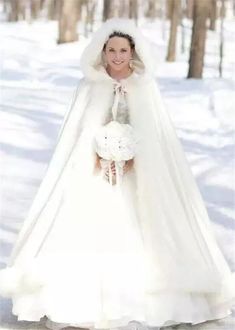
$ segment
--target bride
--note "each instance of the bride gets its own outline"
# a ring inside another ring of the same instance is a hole
[[[1,279],[0,294],[13,300],[12,313],[18,316],[18,320],[38,321],[46,315],[48,328],[64,328],[68,326],[107,329],[132,326],[134,321],[145,327],[161,327],[183,323],[194,324],[227,317],[231,312],[235,296],[234,277],[218,246],[213,233],[213,229],[200,193],[170,118],[161,98],[157,84],[154,79],[154,60],[147,42],[130,20],[113,18],[103,24],[84,51],[81,60],[81,66],[84,76],[79,85],[62,124],[52,159],[12,251],[7,267],[0,272]]]

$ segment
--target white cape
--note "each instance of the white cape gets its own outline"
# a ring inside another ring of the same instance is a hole
[[[83,326],[108,328],[126,325],[130,320],[138,320],[152,326],[158,326],[184,322],[199,323],[207,320],[225,317],[230,314],[235,298],[234,276],[216,242],[210,220],[200,193],[169,115],[162,101],[158,87],[151,74],[152,70],[150,52],[140,34],[128,20],[110,19],[96,34],[84,53],[81,62],[84,76],[75,94],[60,131],[55,150],[46,173],[16,242],[7,268],[0,272],[1,276],[0,294],[13,298],[13,312],[22,320],[38,320],[46,314],[52,321]],[[103,123],[106,115],[113,103],[113,88],[116,83],[106,72],[102,65],[101,47],[114,29],[123,31],[133,36],[136,46],[133,74],[120,82],[126,88],[130,122],[140,139],[138,151],[135,157],[134,168],[126,175],[120,190],[104,181],[94,169],[95,157],[93,138],[96,131]]]

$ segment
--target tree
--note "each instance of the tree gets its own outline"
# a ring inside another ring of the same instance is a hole
[[[157,14],[157,10],[156,6],[157,4],[156,0],[148,0],[148,5],[147,10],[145,14],[148,18],[152,19],[156,18]]]
[[[48,5],[48,11],[47,15],[49,20],[59,20],[60,4],[58,1],[59,0],[49,0]]]
[[[167,9],[165,0],[161,0],[160,5],[161,10],[160,8],[161,24],[162,38],[165,42],[166,38],[166,23]]]
[[[59,5],[60,3],[59,14],[59,33],[58,44],[63,43],[77,41],[78,39],[77,29],[78,11],[78,0],[60,0]]]
[[[113,9],[112,11],[113,7],[113,1],[111,0],[103,0],[103,21],[105,21],[113,16],[112,13]]]
[[[220,36],[220,44],[219,51],[220,55],[219,68],[219,76],[222,77],[223,73],[223,66],[224,48],[224,27],[225,9],[225,0],[221,0],[221,7],[222,5],[221,15]]]
[[[85,3],[86,12],[85,23],[85,36],[88,36],[88,33],[93,31],[94,19],[95,12],[97,4],[97,2],[93,0],[87,0]]]
[[[184,19],[187,14],[187,9],[186,4],[184,1],[181,8],[180,18],[181,20],[181,48],[181,52],[184,53],[186,48],[186,28],[184,23]]]
[[[216,27],[217,11],[217,0],[210,0],[210,24],[209,28],[214,31]]]
[[[25,13],[26,5],[25,0],[10,0],[9,5],[10,3],[10,7],[9,18],[8,16],[9,21],[17,21],[21,19],[25,20]]]
[[[207,24],[207,20],[209,13],[209,1],[194,0],[193,17],[193,26],[192,33],[190,50],[189,65],[189,69],[187,78],[202,78],[203,68],[204,62],[205,46],[206,40]]]
[[[193,4],[194,0],[186,0],[186,17],[190,19],[194,18],[193,17]],[[207,1],[209,0],[205,0]]]
[[[30,0],[30,19],[36,19],[38,16],[40,10],[40,6],[41,4],[40,0]]]
[[[138,17],[138,0],[129,0],[129,18],[134,18],[137,25]]]
[[[170,0],[169,2],[171,6],[169,11],[171,16],[170,18],[171,22],[170,27],[170,33],[168,45],[168,50],[166,60],[169,61],[175,61],[176,51],[177,28],[178,27],[180,14],[181,2],[180,0]]]
[[[128,17],[129,13],[129,1],[127,0],[123,0],[119,2],[118,15],[120,17]]]

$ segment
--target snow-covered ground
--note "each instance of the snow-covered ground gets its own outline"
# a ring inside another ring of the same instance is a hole
[[[55,22],[38,21],[32,24],[24,23],[0,23],[0,47],[1,51],[0,70],[1,97],[0,102],[0,168],[1,192],[0,249],[0,268],[4,267],[18,233],[43,177],[54,148],[58,132],[75,87],[82,75],[79,68],[79,57],[88,40],[81,35],[79,42],[63,45],[56,45],[57,27]],[[235,23],[228,20],[225,24],[225,42],[224,79],[218,79],[218,32],[209,31],[203,80],[185,79],[187,72],[188,51],[181,53],[181,34],[179,33],[177,62],[168,64],[164,61],[167,41],[162,33],[162,22],[140,24],[144,34],[152,41],[153,50],[159,63],[156,75],[166,106],[172,118],[203,197],[210,216],[218,243],[232,270],[235,271],[235,258],[234,254],[235,240],[235,142],[234,137],[235,115],[235,84],[234,80],[235,58],[235,44],[233,38],[235,34]],[[16,325],[16,317],[11,314],[11,301],[4,299],[0,300],[1,329],[15,329],[26,328],[43,329],[43,325],[20,321]],[[174,327],[179,330],[188,329],[213,330],[217,329],[230,330],[235,329],[235,312],[227,319],[191,327],[184,325]],[[184,21],[186,35],[185,46],[188,50],[190,33],[189,23]]]

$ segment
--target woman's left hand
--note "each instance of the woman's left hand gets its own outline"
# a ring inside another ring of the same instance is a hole
[[[123,173],[125,174],[127,172],[133,167],[134,159],[131,159],[126,161],[124,166],[123,169]]]

